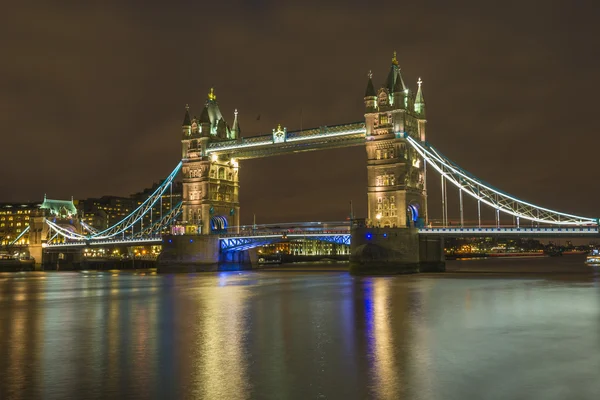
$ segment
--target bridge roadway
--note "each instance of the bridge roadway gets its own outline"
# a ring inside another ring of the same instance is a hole
[[[422,228],[418,230],[420,235],[450,237],[483,237],[496,236],[542,238],[580,238],[584,237],[595,238],[600,237],[600,232],[597,226],[584,226],[582,227],[437,227]],[[287,240],[302,239],[312,239],[339,244],[350,245],[351,236],[348,229],[337,229],[333,230],[308,228],[307,230],[295,229],[262,230],[237,234],[221,234],[219,238],[221,251],[240,251],[255,247]],[[156,245],[162,243],[163,238],[159,236],[129,239],[80,241],[44,245],[45,250],[56,250],[88,246],[119,245],[134,246],[152,244]]]

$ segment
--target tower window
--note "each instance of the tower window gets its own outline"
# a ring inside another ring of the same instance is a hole
[[[377,160],[381,159],[381,150],[377,149],[379,150],[376,150],[376,158]]]

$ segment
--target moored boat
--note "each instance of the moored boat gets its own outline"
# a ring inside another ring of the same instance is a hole
[[[600,250],[598,249],[594,249],[587,255],[585,263],[589,265],[600,265]]]

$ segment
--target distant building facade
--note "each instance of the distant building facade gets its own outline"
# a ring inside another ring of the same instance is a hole
[[[31,202],[29,203],[0,203],[0,245],[4,246],[11,243],[29,226],[29,222],[32,214],[38,211],[42,203],[40,202]],[[26,233],[14,244],[19,245],[27,245],[29,242],[28,234]]]

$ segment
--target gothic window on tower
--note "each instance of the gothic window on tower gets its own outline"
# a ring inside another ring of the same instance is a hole
[[[221,167],[220,169],[219,167],[218,174],[218,179],[224,179],[225,177],[225,171],[223,167]]]
[[[392,196],[390,198],[390,203],[395,203],[395,198],[396,197]]]
[[[384,150],[383,153],[383,158],[386,159],[388,158],[388,154],[387,150]]]
[[[379,150],[376,150],[376,159],[379,160],[381,159],[381,150],[377,149]]]
[[[388,115],[386,114],[381,114],[380,117],[380,123],[381,125],[385,125],[388,124]]]
[[[382,184],[382,178],[381,176],[377,176],[376,179],[376,186],[381,186]]]
[[[378,203],[382,203],[382,198],[380,197],[378,197]]]
[[[395,177],[396,176],[392,175],[390,177],[390,185],[393,185],[391,186],[395,185]]]
[[[389,151],[389,158],[394,158],[394,151],[395,150],[391,149]]]

